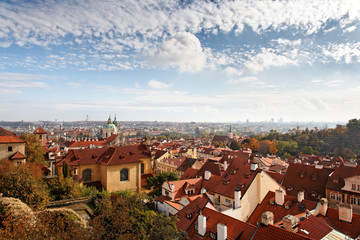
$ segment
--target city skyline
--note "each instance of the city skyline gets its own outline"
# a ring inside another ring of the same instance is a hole
[[[286,121],[345,122],[360,115],[360,81],[359,77],[360,47],[360,2],[354,1],[150,1],[143,2],[123,1],[81,1],[77,3],[70,1],[2,1],[0,5],[0,81],[1,121],[27,121],[48,120],[71,121],[84,119],[87,114],[91,120],[103,120],[116,113],[118,121],[140,120],[144,121],[209,122],[268,121],[274,118],[275,122],[281,117]]]

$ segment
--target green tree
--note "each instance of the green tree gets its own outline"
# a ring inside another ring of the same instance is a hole
[[[239,143],[235,141],[232,141],[229,147],[231,148],[229,149],[235,150],[239,150],[241,147]]]
[[[174,181],[179,180],[179,178],[177,174],[173,172],[166,172],[158,174],[155,177],[151,177],[147,179],[148,184],[147,185],[147,189],[152,189],[152,191],[148,194],[151,196],[156,197],[161,195],[162,185],[165,181]]]
[[[310,155],[314,154],[314,151],[312,147],[310,146],[304,146],[302,149],[302,153],[306,154],[310,154]]]
[[[20,136],[21,139],[25,141],[25,153],[27,157],[27,162],[38,163],[46,164],[45,162],[44,155],[46,152],[42,145],[42,144],[38,138],[37,139],[36,135],[28,133],[29,134],[24,134]]]
[[[154,222],[154,226],[151,229],[149,240],[164,240],[181,239],[181,234],[179,230],[178,232],[176,225],[176,220],[178,220],[174,217],[168,217],[162,214],[155,216]]]
[[[36,165],[31,163],[27,163],[22,165],[15,166],[12,162],[6,161],[2,161],[0,165],[0,192],[4,194],[4,196],[18,198],[27,204],[35,208],[42,208],[48,203],[49,199],[49,195],[47,190],[46,185],[43,181],[41,171]]]
[[[65,178],[61,176],[60,177],[54,178],[47,180],[47,184],[50,194],[51,199],[54,200],[58,200],[76,198],[81,196],[83,192],[83,190],[79,183],[75,182],[72,178]]]

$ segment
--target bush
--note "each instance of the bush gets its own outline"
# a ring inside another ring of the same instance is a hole
[[[83,190],[79,183],[75,182],[72,178],[65,178],[60,176],[60,177],[55,178],[51,179],[48,180],[47,183],[50,193],[51,200],[55,201],[58,200],[76,198],[81,196],[83,192]]]

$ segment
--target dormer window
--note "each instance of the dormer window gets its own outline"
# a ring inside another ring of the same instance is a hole
[[[224,179],[223,184],[226,185],[230,182],[230,178],[229,180],[225,180]]]
[[[315,173],[313,173],[311,177],[314,182],[317,178],[317,174]]]
[[[339,182],[339,178],[338,177],[333,179],[333,183],[338,184]]]
[[[301,171],[299,174],[300,177],[303,178],[305,177],[306,173],[305,171]]]
[[[210,236],[212,239],[216,239],[217,237],[216,233],[212,232],[210,232]]]
[[[286,189],[288,191],[289,191],[293,190],[293,186],[289,185],[291,186],[287,186]]]

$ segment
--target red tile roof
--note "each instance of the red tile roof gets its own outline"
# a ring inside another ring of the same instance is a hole
[[[48,132],[44,131],[44,128],[43,130],[40,126],[35,132],[34,130],[34,134],[45,134]]]
[[[270,171],[265,172],[277,182],[280,184],[282,184],[282,182],[284,178],[285,175],[283,174],[278,173]]]
[[[223,175],[222,174],[221,167],[220,169],[220,164],[212,163],[214,162],[207,161],[200,169],[197,173],[197,176],[204,176],[205,171],[210,171],[212,175],[213,174],[219,176]]]
[[[344,187],[345,183],[344,179],[350,177],[357,175],[360,175],[360,166],[353,166],[355,167],[345,166],[343,163],[342,165],[335,169],[335,170],[328,179],[326,186],[326,189],[330,189],[340,191]]]
[[[129,154],[123,151],[122,150],[120,147],[109,147],[98,159],[98,163],[106,165],[115,165],[129,163],[139,163],[142,161],[138,158],[134,156],[136,155]]]
[[[164,196],[162,195],[154,199],[154,201],[161,202],[162,203],[166,200],[170,200],[172,199],[168,196]]]
[[[240,158],[238,157],[234,157],[232,162],[224,173],[222,177],[222,182],[214,187],[213,192],[217,193],[221,195],[226,196],[230,198],[234,198],[234,193],[236,188],[241,188],[241,195],[243,196],[247,190],[251,183],[255,177],[261,171],[259,168],[255,171],[250,170],[251,165],[248,161],[248,159]]]
[[[269,211],[274,214],[274,224],[282,220],[284,216],[289,215],[287,214],[293,215],[297,215],[305,212],[306,209],[312,210],[316,208],[317,202],[307,200],[303,200],[300,204],[297,200],[297,198],[289,195],[284,195],[284,203],[289,202],[289,209],[287,209],[283,206],[276,205],[275,200],[275,193],[270,190],[261,203],[257,206],[248,220],[248,222],[255,225],[259,222],[261,222],[261,216],[263,212]],[[271,200],[274,204],[270,203]]]
[[[317,201],[323,197],[325,197],[325,186],[328,180],[329,176],[333,171],[333,169],[325,168],[320,169],[310,165],[296,164],[289,164],[289,166],[283,181],[283,185],[288,195],[296,196],[300,190],[305,190],[305,199],[311,200],[313,201]]]
[[[77,148],[84,147],[82,148],[89,147],[91,146],[89,145],[100,146],[104,146],[105,144],[105,140],[100,140],[98,141],[68,141],[64,143],[65,146],[69,148]]]
[[[109,148],[105,147],[104,148],[82,149],[71,150],[65,155],[64,159],[57,163],[56,165],[62,165],[64,161],[67,163],[71,166],[94,164],[96,164],[98,160],[98,158]]]
[[[14,136],[7,135],[3,136],[0,136],[0,144],[3,143],[24,143],[24,141],[18,137]]]
[[[177,169],[179,171],[185,172],[188,169],[186,168],[192,167],[197,160],[197,159],[190,158],[186,158]]]
[[[310,240],[313,239],[299,234],[297,233],[291,232],[281,228],[271,225],[266,226],[262,224],[260,224],[257,228],[252,239],[253,240],[304,240]]]
[[[16,134],[5,129],[1,127],[0,128],[0,136],[16,136]]]
[[[205,198],[198,197],[198,198],[186,206],[175,215],[179,217],[179,221],[176,222],[177,228],[182,231],[187,231],[188,229],[191,225],[197,218],[199,214],[205,207],[209,200]]]
[[[210,232],[217,234],[217,224],[220,223],[226,225],[227,229],[227,239],[230,240],[247,240],[251,238],[256,228],[255,226],[246,223],[211,209],[205,207],[201,213],[206,217],[206,233],[203,237],[198,234],[198,232],[195,228],[195,224],[197,224],[197,219],[192,223],[187,232],[187,236],[191,239],[211,239]]]
[[[190,167],[186,169],[186,170],[181,177],[181,180],[193,178],[195,178],[197,174],[198,170],[199,169],[195,169]]]
[[[24,159],[27,157],[25,155],[18,151],[16,153],[12,155],[9,159],[13,160],[20,159]]]
[[[339,213],[337,209],[329,208],[328,209],[327,213],[325,217],[320,214],[316,216],[316,217],[325,222],[331,227],[349,236],[354,239],[360,236],[360,215],[358,214],[353,213],[352,222],[350,223],[343,221],[339,220]]]
[[[307,218],[301,220],[298,227],[298,233],[305,236],[318,240],[322,239],[329,233],[333,230],[329,225],[314,216],[310,214]]]

